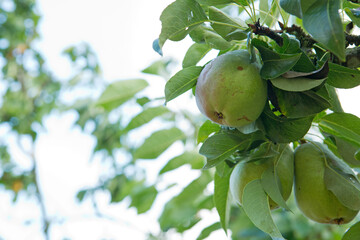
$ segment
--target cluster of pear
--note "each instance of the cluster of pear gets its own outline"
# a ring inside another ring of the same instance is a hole
[[[285,155],[279,158],[270,158],[254,161],[240,161],[234,168],[230,178],[230,190],[237,203],[241,205],[245,186],[250,182],[261,178],[266,169],[274,165],[279,180],[280,189],[284,200],[288,200],[294,184],[295,198],[298,206],[305,216],[317,222],[333,224],[342,224],[351,221],[357,214],[359,210],[347,208],[327,187],[324,179],[327,162],[341,162],[342,160],[338,158],[322,144],[306,143],[296,148],[294,152],[288,144],[283,151]],[[256,61],[251,61],[250,56],[247,50],[235,50],[219,56],[205,66],[198,79],[195,94],[197,104],[200,111],[211,120],[219,124],[231,127],[241,127],[253,122],[260,116],[267,101],[267,84],[261,77],[259,72],[260,66]],[[269,197],[269,209],[279,208],[277,204]]]
[[[265,170],[275,163],[275,168],[279,181],[280,189],[284,200],[288,199],[294,186],[295,199],[298,207],[305,216],[319,223],[338,224],[342,224],[350,222],[357,215],[358,210],[347,208],[327,187],[325,181],[325,169],[328,162],[338,162],[343,161],[338,158],[322,144],[309,142],[301,145],[296,148],[293,154],[287,154],[293,151],[288,145],[283,153],[286,157],[278,158],[278,162],[271,161],[273,159],[265,159],[254,162],[241,161],[234,168],[230,178],[230,190],[234,198],[239,205],[242,205],[244,189],[247,184],[252,181],[261,178]],[[279,206],[269,197],[269,205],[270,209],[275,209]]]

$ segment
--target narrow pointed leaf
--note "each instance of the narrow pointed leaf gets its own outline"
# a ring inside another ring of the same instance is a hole
[[[120,106],[121,105],[132,98],[135,94],[139,92],[148,86],[148,82],[142,79],[132,79],[130,80],[124,80],[115,82],[109,85],[101,95],[96,104],[101,106],[108,110],[108,111]]]
[[[298,17],[298,18],[302,18],[301,9],[300,0],[280,0],[280,6],[287,12]]]
[[[141,126],[149,122],[156,117],[160,116],[166,113],[169,113],[169,110],[165,107],[161,106],[157,106],[159,107],[148,108],[143,111],[137,115],[133,118],[131,120],[125,128],[124,131],[129,131],[136,128]]]
[[[142,158],[140,159],[154,159],[156,158],[175,142],[184,138],[185,136],[183,132],[180,129],[176,128],[172,128],[168,129],[165,129],[155,132],[149,137],[148,137],[140,147],[136,149],[132,156],[136,159]]]
[[[243,207],[245,212],[249,218],[254,224],[257,227],[264,232],[270,235],[274,239],[284,239],[275,224],[272,218],[268,201],[268,198],[262,187],[260,179],[258,179],[248,183],[245,187],[242,199]]]
[[[323,117],[319,123],[319,126],[321,130],[328,133],[338,137],[347,141],[360,148],[360,118],[354,115],[347,113],[333,113]]]
[[[169,79],[165,86],[165,94],[166,102],[168,102],[189,90],[196,85],[196,83],[202,69],[202,67],[198,66],[189,66],[191,67],[185,68],[176,73],[173,77]]]
[[[236,19],[231,17],[225,13],[218,9],[214,7],[210,7],[209,10],[209,18],[212,22],[211,25],[214,30],[221,36],[226,39],[226,37],[228,34],[233,32],[239,29],[243,30],[248,28],[248,27],[245,22],[244,22],[240,19]]]
[[[221,226],[220,222],[217,222],[210,225],[211,226],[206,227],[202,230],[200,234],[196,239],[197,240],[201,240],[205,239],[209,236],[210,236],[211,233],[221,228]]]
[[[159,175],[160,175],[178,168],[186,164],[190,164],[193,169],[200,169],[203,167],[205,160],[204,156],[201,155],[197,152],[185,152],[180,155],[175,157],[168,161],[166,165],[160,170]]]
[[[325,46],[325,47],[332,52],[343,61],[345,61],[345,39],[344,32],[341,19],[339,13],[340,4],[340,0],[308,0],[306,1],[302,0],[301,5],[303,24],[304,28],[311,34],[314,39]]]
[[[194,43],[187,51],[184,58],[182,63],[182,67],[185,68],[192,66],[195,66],[211,49],[212,48],[205,44]]]
[[[271,79],[271,83],[276,87],[283,90],[287,91],[296,92],[301,92],[313,89],[314,88],[321,85],[326,79],[327,78],[321,79],[316,79],[316,80],[303,77],[292,78],[278,77],[279,78]]]
[[[289,211],[291,211],[290,210],[285,201],[281,193],[280,187],[278,183],[279,183],[279,181],[278,177],[275,172],[275,166],[270,166],[269,168],[265,170],[261,177],[261,183],[264,190],[272,200],[276,203],[281,207]]]
[[[222,227],[226,234],[227,234],[228,225],[229,221],[231,204],[230,198],[231,200],[229,184],[230,174],[221,177],[220,175],[215,173],[214,180],[214,203],[220,218],[220,222]]]

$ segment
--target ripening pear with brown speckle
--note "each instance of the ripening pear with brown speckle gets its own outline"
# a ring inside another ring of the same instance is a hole
[[[247,125],[255,121],[261,115],[267,99],[267,87],[266,82],[260,77],[260,65],[255,62],[251,62],[250,55],[247,50],[235,50],[219,56],[205,66],[200,75],[197,82],[195,94],[197,105],[200,111],[212,121],[225,126],[234,127],[239,127]]]

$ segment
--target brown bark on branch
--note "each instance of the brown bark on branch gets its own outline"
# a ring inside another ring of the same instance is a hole
[[[283,44],[283,40],[281,36],[275,31],[267,27],[261,26],[259,20],[253,24],[248,24],[248,25],[252,30],[254,34],[267,36],[268,37],[272,39],[280,46],[284,45]]]

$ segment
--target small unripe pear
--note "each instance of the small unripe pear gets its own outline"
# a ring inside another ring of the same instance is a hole
[[[221,55],[205,66],[200,75],[197,82],[195,94],[197,106],[201,112],[211,120],[219,124],[232,127],[240,127],[249,124],[257,119],[263,110],[267,99],[267,86],[265,81],[261,77],[259,72],[260,66],[256,63],[252,63],[249,54],[247,50],[236,50]]]
[[[252,181],[257,179],[261,179],[262,175],[267,168],[275,166],[273,159],[264,159],[254,162],[249,162],[243,161],[237,164],[233,170],[230,177],[230,190],[235,201],[240,205],[242,205],[242,198],[244,189],[247,184]],[[294,168],[294,158],[292,149],[288,146],[286,146],[279,161],[276,166],[276,171],[280,181],[281,187],[281,193],[285,201],[288,199],[291,193],[293,184]],[[269,203],[270,209],[275,209],[279,206],[269,197]]]
[[[357,215],[358,211],[350,209],[343,205],[331,191],[327,189],[324,179],[327,158],[337,158],[331,151],[327,149],[325,145],[318,143],[305,143],[296,148],[295,153],[295,183],[294,188],[296,202],[299,208],[305,216],[319,223],[340,224],[348,223]],[[339,158],[335,161],[341,161]]]

